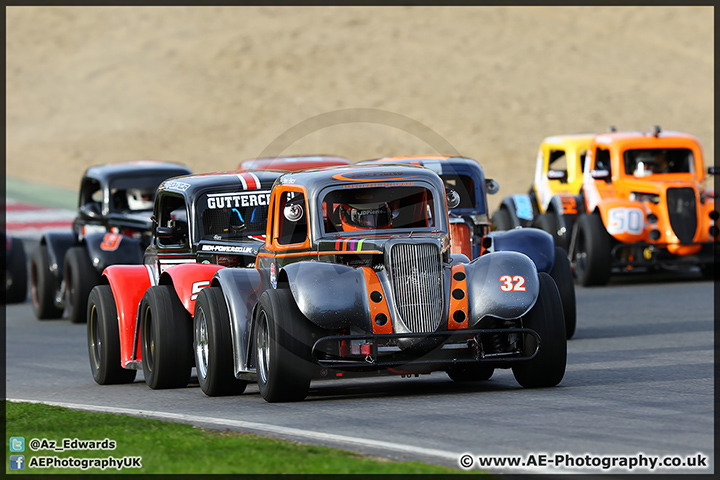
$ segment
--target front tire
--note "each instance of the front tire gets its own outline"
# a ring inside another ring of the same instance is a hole
[[[254,325],[256,362],[258,387],[263,398],[269,402],[285,402],[302,400],[308,395],[313,369],[311,361],[311,348],[314,342],[311,323],[300,312],[289,289],[271,289],[264,292],[259,301]]]
[[[124,369],[121,365],[118,316],[113,294],[110,285],[99,285],[91,290],[88,300],[87,317],[87,340],[91,371],[95,382],[101,385],[132,383],[136,376],[137,371]]]
[[[148,288],[141,302],[140,310],[142,357],[143,374],[149,387],[153,389],[178,388],[184,387],[189,383],[193,361],[191,319],[176,294],[172,285],[159,285]]]
[[[555,260],[550,275],[556,283],[561,299],[566,331],[566,339],[572,338],[576,329],[577,308],[573,277],[570,263],[567,257],[567,252],[557,245],[555,248]]]
[[[64,308],[58,308],[55,303],[55,296],[57,292],[57,280],[50,270],[50,263],[48,250],[46,245],[40,245],[33,253],[31,260],[30,272],[31,276],[31,292],[34,314],[40,320],[61,318]]]
[[[577,226],[578,230],[574,255],[575,273],[581,285],[586,286],[604,285],[608,283],[610,276],[610,263],[611,259],[610,250],[610,238],[598,214],[581,215]]]
[[[222,290],[218,287],[206,287],[201,290],[196,302],[194,318],[194,339],[193,343],[198,381],[203,392],[209,396],[238,395],[243,393],[247,385],[247,381],[236,379],[233,370],[233,352],[231,338],[230,321]]]
[[[5,295],[5,303],[20,303],[24,302],[27,296],[27,288],[28,278],[27,271],[26,256],[22,241],[16,238],[10,238],[10,248],[6,252],[6,269],[7,271]]]
[[[536,303],[528,313],[522,318],[523,327],[534,330],[540,337],[540,345],[536,356],[531,360],[520,363],[512,368],[513,374],[520,385],[526,388],[551,387],[559,384],[565,374],[567,354],[567,341],[560,296],[554,281],[548,274],[541,272],[538,275],[540,283],[540,289]],[[537,339],[526,334],[523,346],[524,355],[531,355],[537,347]]]
[[[73,323],[85,323],[87,320],[86,316],[87,312],[88,298],[90,292],[100,281],[100,276],[97,271],[93,266],[85,247],[81,246],[77,246],[69,249],[66,253],[64,267],[65,293],[65,306],[68,312],[69,319]]]

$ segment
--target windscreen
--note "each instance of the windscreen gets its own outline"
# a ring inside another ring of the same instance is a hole
[[[200,196],[197,201],[197,213],[200,220],[199,230],[202,239],[211,240],[236,240],[241,238],[265,235],[268,215],[268,206],[270,195],[270,191],[235,192],[231,191],[206,193]]]
[[[640,149],[628,150],[624,152],[625,174],[637,176],[635,177],[659,174],[678,173],[693,173],[694,157],[691,150],[683,148],[677,148],[675,149]]]
[[[435,200],[430,190],[421,186],[402,186],[389,188],[384,187],[340,189],[331,191],[325,195],[322,201],[323,224],[325,233],[382,231],[392,229],[417,230],[436,226]]]
[[[136,176],[125,178],[117,178],[111,181],[109,185],[110,191],[110,211],[118,212],[139,211],[152,210],[155,195],[157,188],[163,181],[167,179],[167,175],[158,175],[154,176]]]

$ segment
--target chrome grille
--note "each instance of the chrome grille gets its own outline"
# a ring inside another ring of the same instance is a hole
[[[672,228],[681,243],[691,243],[697,228],[697,217],[695,191],[691,188],[668,188],[667,193],[667,205],[670,222]]]
[[[443,304],[443,299],[441,275],[441,258],[438,246],[434,244],[396,244],[391,247],[389,259],[389,266],[397,310],[406,326],[414,333],[428,333],[436,330],[441,320]]]

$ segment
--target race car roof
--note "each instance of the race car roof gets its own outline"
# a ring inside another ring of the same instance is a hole
[[[84,176],[94,178],[102,182],[106,182],[119,177],[130,177],[135,176],[142,177],[158,175],[167,175],[168,178],[173,176],[186,175],[192,173],[191,169],[185,165],[171,162],[145,161],[131,161],[133,162],[110,163],[90,167],[85,171]]]
[[[192,197],[204,191],[231,186],[234,186],[241,190],[270,190],[274,182],[283,172],[272,170],[235,172],[215,172],[199,174],[185,175],[169,179],[161,183],[157,190],[160,192],[170,192],[179,193],[187,197]]]

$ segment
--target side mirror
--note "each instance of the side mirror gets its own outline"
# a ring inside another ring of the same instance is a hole
[[[590,174],[593,179],[600,180],[606,180],[610,178],[610,172],[607,170],[591,170]]]
[[[487,194],[492,195],[496,194],[499,190],[499,186],[498,182],[493,179],[486,179],[485,181]]]
[[[80,208],[80,214],[89,218],[99,218],[102,214],[100,204],[93,202],[88,202]]]
[[[709,175],[716,175],[717,167],[713,166],[709,166],[707,172]]]
[[[159,239],[166,240],[172,239],[174,237],[174,233],[173,228],[170,227],[158,226],[155,230],[156,237]]]

